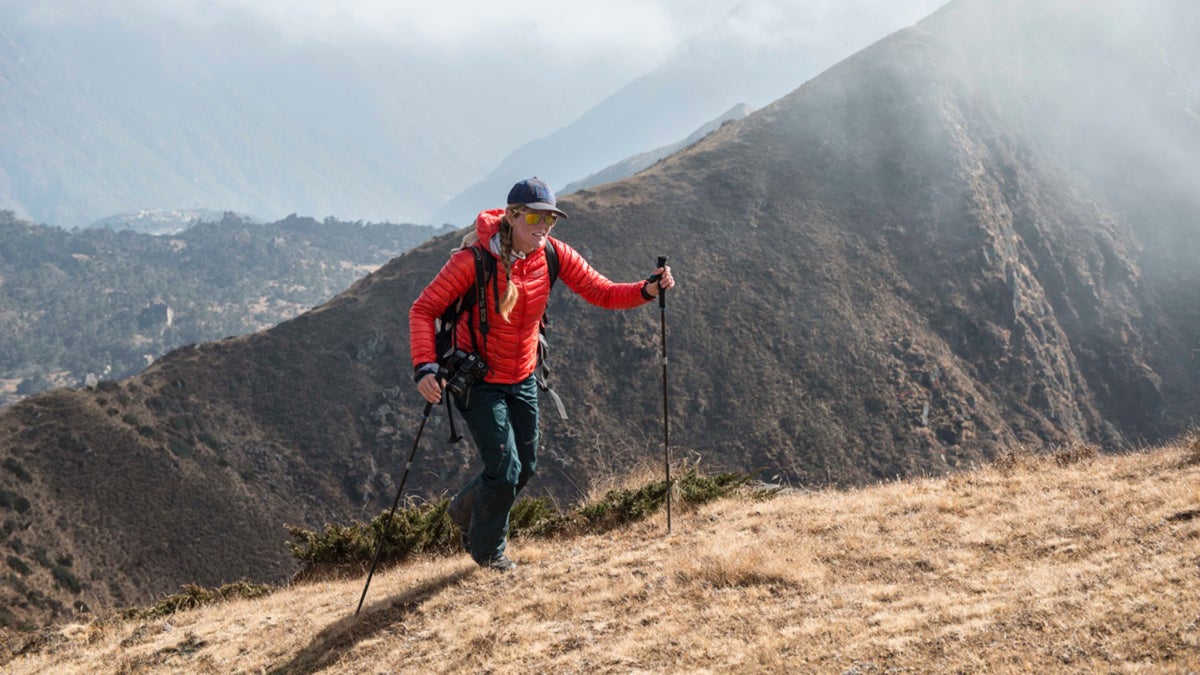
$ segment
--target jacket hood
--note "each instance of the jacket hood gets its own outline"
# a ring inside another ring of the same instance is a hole
[[[504,208],[483,210],[479,213],[475,221],[475,227],[476,233],[480,242],[489,242],[492,236],[498,233],[501,220],[504,214]]]

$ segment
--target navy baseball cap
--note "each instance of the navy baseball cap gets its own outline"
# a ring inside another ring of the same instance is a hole
[[[507,204],[521,204],[533,210],[542,211],[549,211],[567,219],[567,214],[556,207],[556,201],[554,193],[545,182],[535,176],[518,182],[513,186],[508,195]]]

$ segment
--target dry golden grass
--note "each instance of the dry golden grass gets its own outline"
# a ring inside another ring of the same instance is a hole
[[[662,517],[601,536],[513,543],[510,551],[522,566],[509,575],[476,570],[465,557],[421,560],[376,575],[361,616],[353,617],[363,579],[295,586],[262,598],[231,601],[148,621],[91,621],[49,630],[0,668],[15,673],[171,672],[188,673],[488,672],[492,673],[761,672],[874,673],[897,672],[1200,672],[1200,439],[1152,452],[1110,457],[1076,449],[1044,457],[1015,454],[995,466],[945,478],[891,483],[860,490],[786,494],[770,500],[732,499],[675,515],[674,535],[666,536]]]

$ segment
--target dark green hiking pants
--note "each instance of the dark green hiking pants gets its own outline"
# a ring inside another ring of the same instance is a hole
[[[538,440],[538,391],[535,377],[531,376],[523,382],[511,385],[481,383],[472,387],[465,406],[456,400],[456,405],[466,422],[483,460],[483,471],[460,490],[454,501],[468,507],[473,499],[468,537],[471,557],[482,565],[505,552],[509,524],[509,512],[517,495],[535,472]]]

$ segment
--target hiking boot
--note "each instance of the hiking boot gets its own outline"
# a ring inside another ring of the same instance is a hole
[[[507,572],[516,568],[517,564],[509,558],[503,554],[500,554],[480,566],[486,569],[503,572]]]

